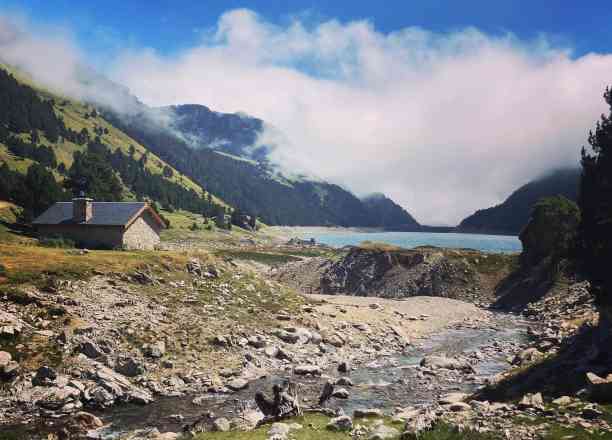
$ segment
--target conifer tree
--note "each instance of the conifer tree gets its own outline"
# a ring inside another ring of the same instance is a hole
[[[580,249],[585,270],[591,281],[591,289],[600,303],[612,305],[612,271],[610,267],[612,260],[612,92],[608,87],[604,94],[604,98],[610,109],[609,115],[602,115],[596,126],[595,131],[590,133],[588,140],[591,149],[582,148],[582,171],[579,203],[582,218],[579,231],[580,241]]]

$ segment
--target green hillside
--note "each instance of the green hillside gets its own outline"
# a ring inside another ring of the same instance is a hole
[[[561,195],[573,201],[577,201],[580,175],[579,169],[561,169],[541,178],[532,181],[522,186],[515,191],[502,203],[496,206],[485,209],[479,210],[463,220],[457,228],[457,232],[502,234],[517,235],[528,222],[534,206],[541,198]]]
[[[52,175],[59,186],[69,185],[75,157],[85,157],[95,145],[100,161],[111,163],[122,188],[120,199],[148,198],[159,202],[169,208],[183,208],[201,213],[205,211],[215,212],[215,206],[228,207],[225,203],[150,151],[144,146],[114,126],[101,116],[93,105],[73,100],[37,86],[24,74],[4,65],[0,65],[0,163],[4,177],[0,176],[0,198],[16,197],[14,188],[22,184],[14,173],[26,176],[32,165],[39,165]]]

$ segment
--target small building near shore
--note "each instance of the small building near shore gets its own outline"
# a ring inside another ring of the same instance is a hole
[[[160,231],[166,227],[165,223],[150,205],[144,202],[94,202],[91,198],[79,197],[69,202],[57,202],[32,222],[40,237],[68,239],[83,247],[109,249],[121,248],[134,249],[154,249],[160,242]]]

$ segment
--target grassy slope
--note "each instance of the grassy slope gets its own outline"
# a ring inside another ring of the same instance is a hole
[[[65,125],[75,131],[80,132],[84,127],[88,130],[91,136],[95,136],[94,130],[95,126],[108,129],[108,133],[100,137],[108,145],[119,149],[127,155],[129,146],[133,145],[136,151],[134,156],[137,160],[148,150],[142,145],[109,123],[100,116],[87,118],[85,114],[90,114],[94,107],[63,96],[59,94],[45,89],[36,84],[32,79],[22,72],[0,63],[0,68],[7,70],[21,82],[35,88],[43,98],[53,100],[55,113],[64,119]],[[72,163],[74,151],[83,151],[86,147],[64,140],[59,143],[54,144],[41,135],[40,143],[52,147],[57,157],[58,161],[64,163],[68,168]],[[28,159],[17,158],[11,155],[4,145],[0,144],[0,162],[7,162],[9,167],[24,173],[32,162]],[[201,194],[207,194],[204,189],[185,175],[170,167],[174,170],[173,177],[165,179],[179,184],[188,189],[192,189]],[[149,151],[148,155],[149,159],[146,166],[151,173],[160,175],[167,164],[153,153]],[[214,196],[212,197],[216,202],[228,206],[221,200]],[[24,135],[26,139],[30,139],[28,135]]]

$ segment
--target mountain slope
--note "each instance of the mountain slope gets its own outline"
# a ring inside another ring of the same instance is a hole
[[[144,107],[140,113],[127,116],[109,112],[105,117],[180,171],[242,211],[258,215],[265,223],[288,225],[327,225],[377,227],[394,227],[385,223],[379,212],[375,212],[350,192],[334,184],[304,179],[288,179],[272,168],[265,159],[257,161],[252,155],[247,155],[251,148],[246,143],[255,140],[261,127],[261,121],[243,116],[215,114],[203,106],[181,106],[173,108],[181,114],[182,120],[166,126],[159,125],[157,115]],[[224,119],[223,127],[210,131],[207,125],[218,118]],[[238,134],[227,128],[230,124],[242,124]],[[237,143],[235,148],[219,142],[222,138]],[[228,154],[229,150],[244,156]],[[204,126],[198,126],[198,121],[205,121]],[[184,133],[181,129],[184,125],[188,127]]]
[[[0,64],[0,164],[3,170],[0,179],[0,191],[4,196],[25,197],[24,191],[15,191],[23,183],[18,174],[26,175],[32,165],[39,165],[51,173],[60,185],[69,177],[75,157],[85,154],[92,148],[97,148],[104,161],[111,163],[123,186],[122,198],[127,199],[147,197],[163,204],[200,212],[212,202],[220,203],[219,199],[210,195],[200,186],[155,155],[144,146],[111,124],[100,115],[93,106],[55,94],[37,86],[22,73]]]
[[[383,194],[377,193],[362,198],[362,201],[369,211],[377,226],[391,228],[395,230],[410,231],[417,231],[421,229],[421,225],[405,210],[400,206]]]
[[[203,105],[190,104],[164,107],[157,110],[169,114],[169,125],[178,133],[192,146],[196,148],[210,148],[237,156],[261,160],[265,159],[268,152],[266,147],[255,148],[259,136],[262,132],[264,124],[262,120],[238,113],[231,114],[215,112]]]
[[[528,222],[533,205],[542,197],[562,195],[571,200],[577,200],[580,171],[576,169],[562,169],[554,172],[542,178],[532,181],[516,190],[501,204],[490,208],[479,210],[470,216],[464,219],[456,229],[456,232],[503,234],[517,235]]]

